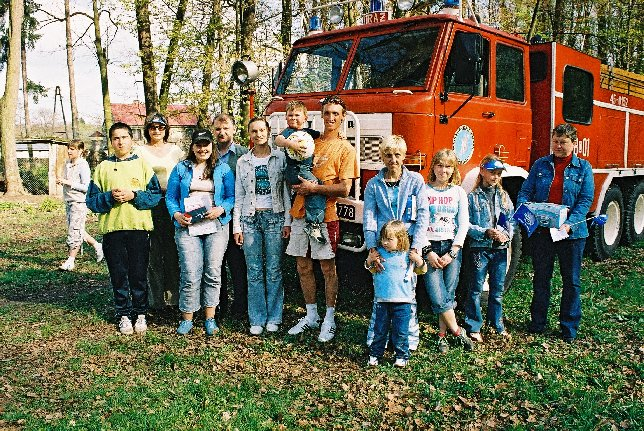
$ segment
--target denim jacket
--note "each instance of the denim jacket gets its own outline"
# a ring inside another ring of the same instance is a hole
[[[568,219],[564,222],[572,227],[568,239],[586,238],[588,234],[588,228],[585,220],[592,204],[594,199],[594,182],[592,168],[588,161],[580,158],[574,153],[571,161],[564,171],[564,180],[562,200],[562,204],[569,208]],[[517,206],[525,202],[547,202],[552,182],[554,178],[554,155],[548,155],[537,160],[532,167],[527,178],[524,182],[518,195]]]
[[[490,224],[491,217],[487,194],[478,186],[468,194],[468,199],[470,223],[468,235],[471,239],[470,246],[473,248],[492,248],[493,244],[493,240],[485,235],[486,230],[495,227]],[[508,226],[509,238],[511,239],[513,235],[515,222],[512,216],[514,212],[514,208],[509,196],[505,190],[495,187],[495,214],[504,214],[508,222]],[[509,206],[505,208],[502,205],[503,194]]]
[[[248,152],[239,159],[237,164],[235,186],[235,205],[233,215],[233,232],[238,233],[242,232],[241,223],[241,216],[251,216],[255,214],[256,197],[255,192],[255,169],[252,160],[252,152]],[[275,213],[285,212],[284,226],[291,226],[291,217],[289,213],[291,207],[290,194],[284,176],[286,164],[286,158],[284,153],[280,150],[272,149],[268,162],[268,172],[271,190],[272,204],[272,211]]]
[[[387,168],[383,168],[376,176],[369,180],[365,189],[364,198],[363,225],[366,247],[369,249],[377,246],[378,236],[383,225],[389,220],[396,219],[402,220],[408,230],[408,234],[414,238],[411,247],[419,251],[427,245],[427,232],[429,220],[428,200],[426,187],[422,176],[403,167],[402,175],[400,180],[397,206],[399,214],[395,215],[392,210],[392,206],[387,193],[387,186],[384,180],[384,174]]]
[[[174,221],[176,227],[180,226],[174,218],[175,212],[184,212],[184,198],[189,196],[193,174],[192,163],[190,160],[183,160],[176,165],[172,171],[168,180],[168,187],[166,193],[166,204],[170,215]],[[213,206],[220,206],[226,211],[219,218],[222,225],[226,225],[231,220],[233,207],[234,207],[235,183],[234,175],[227,164],[218,162],[213,170],[213,181],[214,185]]]

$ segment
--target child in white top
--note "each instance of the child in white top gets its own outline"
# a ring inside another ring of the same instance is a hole
[[[84,143],[79,140],[72,140],[68,145],[67,149],[68,159],[65,165],[63,177],[56,180],[57,184],[63,185],[63,196],[66,206],[66,218],[68,230],[66,243],[69,249],[69,258],[58,268],[65,271],[72,271],[75,266],[75,259],[81,247],[83,240],[95,248],[97,263],[103,259],[102,244],[98,242],[85,231],[85,226],[87,211],[85,200],[87,190],[91,177],[89,165],[82,155],[84,148]]]
[[[374,337],[370,347],[370,356],[368,364],[373,366],[378,365],[380,359],[383,355],[388,336],[390,331],[396,358],[394,365],[398,367],[405,367],[409,358],[409,342],[408,337],[409,321],[411,317],[411,305],[415,300],[416,274],[426,273],[427,265],[420,255],[414,250],[410,250],[410,243],[408,234],[403,222],[399,220],[391,220],[383,225],[380,234],[380,245],[377,249],[381,258],[374,257],[371,253],[365,262],[365,268],[373,273],[375,302],[377,302],[374,329]],[[377,259],[385,270],[377,271],[375,267]]]

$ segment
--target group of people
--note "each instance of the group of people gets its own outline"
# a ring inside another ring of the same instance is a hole
[[[319,342],[331,341],[336,331],[335,310],[338,286],[335,258],[340,232],[335,200],[348,196],[354,179],[359,176],[354,149],[341,133],[347,106],[338,95],[322,99],[323,132],[307,129],[307,109],[301,101],[287,105],[287,127],[275,140],[276,148],[269,143],[270,126],[264,117],[251,118],[247,128],[252,149],[232,142],[236,131],[234,118],[222,113],[214,119],[212,129],[196,129],[185,159],[181,150],[168,143],[169,124],[158,112],[147,119],[144,132],[149,145],[133,148],[131,127],[117,122],[108,131],[114,154],[98,165],[90,182],[75,145],[70,144],[69,162],[62,180],[68,214],[70,258],[60,267],[70,271],[83,238],[95,247],[98,260],[105,256],[114,293],[115,311],[121,333],[146,332],[148,306],[177,305],[183,315],[176,332],[184,336],[193,329],[195,313],[204,307],[204,332],[209,337],[218,330],[217,321],[228,308],[225,268],[228,264],[234,288],[232,314],[248,316],[251,335],[279,331],[283,311],[282,250],[287,239],[286,254],[294,256],[307,313],[287,332],[292,335],[319,328]],[[396,366],[406,366],[410,353],[418,347],[419,333],[415,294],[417,275],[422,274],[433,312],[438,315],[438,352],[449,350],[448,335],[452,334],[467,351],[484,341],[481,331],[486,320],[497,337],[511,338],[504,324],[502,306],[508,247],[516,229],[513,202],[500,184],[505,165],[495,154],[483,157],[475,187],[468,195],[462,187],[456,154],[445,148],[433,155],[428,180],[404,167],[406,144],[402,137],[393,135],[382,139],[379,150],[384,167],[367,183],[364,194],[363,230],[368,254],[363,266],[374,275],[374,302],[367,337],[370,365],[379,365],[387,343],[392,342]],[[560,320],[563,339],[574,341],[581,317],[579,273],[587,227],[583,222],[593,200],[592,171],[588,162],[578,158],[572,151],[577,138],[575,128],[565,123],[552,131],[552,154],[536,161],[519,194],[518,202],[550,202],[568,206],[569,218],[561,228],[570,235],[563,241],[552,240],[547,229],[539,228],[533,238],[540,259],[534,259],[535,273],[530,332],[545,331],[554,258],[559,257],[563,286]],[[464,324],[457,324],[455,294],[462,264],[469,277]],[[84,219],[87,207],[99,215],[99,229],[104,238],[102,246],[84,232]],[[324,281],[326,310],[321,318],[317,305],[313,260],[319,261]],[[481,293],[486,277],[490,286],[485,320],[481,312]],[[466,237],[470,239],[466,257],[462,255]]]

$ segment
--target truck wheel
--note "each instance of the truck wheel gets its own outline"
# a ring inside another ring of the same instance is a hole
[[[504,287],[504,292],[508,291],[512,284],[512,282],[516,275],[522,253],[522,236],[521,229],[517,226],[514,231],[509,250],[508,251],[508,258],[509,260],[506,275]]]
[[[627,245],[644,240],[644,182],[641,181],[629,188],[626,194],[626,211],[624,223],[624,230],[622,242]]]
[[[595,225],[592,228],[590,243],[591,248],[590,250],[591,258],[596,261],[600,261],[610,257],[619,245],[623,230],[624,210],[624,204],[621,190],[616,186],[611,186],[608,190],[605,196],[600,213],[608,215],[608,220],[603,226]]]

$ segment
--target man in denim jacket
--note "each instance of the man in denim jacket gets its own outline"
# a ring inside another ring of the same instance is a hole
[[[560,229],[568,234],[567,238],[554,243],[547,228],[538,228],[531,238],[531,249],[534,257],[533,297],[531,305],[531,320],[529,331],[535,333],[543,333],[547,325],[547,313],[551,294],[550,289],[555,257],[558,257],[563,285],[559,319],[563,340],[570,343],[575,340],[581,318],[580,281],[581,265],[585,242],[588,235],[588,228],[585,220],[594,198],[594,185],[592,168],[589,162],[578,157],[572,152],[577,140],[577,131],[575,127],[567,123],[556,126],[552,133],[551,154],[537,160],[532,167],[526,180],[523,184],[518,196],[517,206],[525,202],[546,202],[568,206],[568,217]]]

